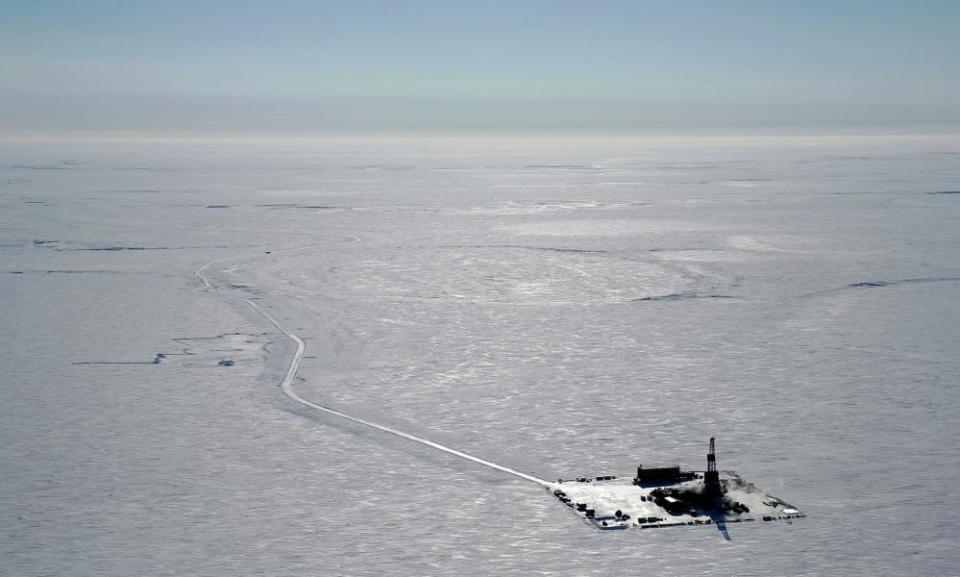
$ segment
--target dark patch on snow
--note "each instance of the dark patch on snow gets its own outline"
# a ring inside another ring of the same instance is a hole
[[[54,270],[36,271],[26,271],[29,272],[39,272],[45,274],[93,274],[116,275],[155,275],[159,274],[162,276],[164,274],[150,271],[128,271],[106,270],[88,270],[66,269],[52,269]]]
[[[97,247],[85,248],[69,249],[76,251],[135,251],[152,250],[145,247],[140,247],[132,246],[134,247],[122,246],[109,246],[105,247]]]
[[[232,208],[231,205],[217,204],[210,204],[212,205],[207,205],[206,208],[211,209],[227,209]]]
[[[530,164],[525,166],[526,169],[550,169],[573,170],[593,170],[595,167],[591,165],[567,164]]]
[[[159,364],[168,356],[163,353],[157,353],[152,361],[79,361],[71,363],[74,365],[152,365]]]
[[[113,274],[113,271],[93,270],[50,270],[44,271],[48,274]]]
[[[941,191],[932,191],[927,193],[927,194],[934,195],[960,195],[960,190],[943,190]]]
[[[79,361],[71,363],[74,365],[148,365],[157,364],[156,362],[152,361]]]
[[[103,252],[132,251],[152,251],[175,250],[210,249],[231,248],[250,248],[255,245],[219,245],[197,246],[156,246],[156,247],[142,246],[108,245],[110,246],[102,246],[71,248],[55,248],[60,252],[93,251]],[[54,243],[59,241],[50,241]]]
[[[343,209],[345,207],[329,205],[316,205],[312,204],[308,205],[296,203],[275,203],[271,204],[260,204],[255,206],[272,209],[286,209],[309,210],[330,210]]]
[[[691,292],[685,292],[681,293],[675,293],[664,295],[659,295],[634,299],[631,302],[671,301],[701,299],[734,299],[735,297],[729,295],[711,294],[699,294]]]
[[[229,359],[224,359],[226,360],[221,360],[218,362],[218,366],[223,367],[229,367],[234,366],[235,362],[233,360]]]
[[[960,277],[929,277],[925,278],[910,278],[891,281],[866,281],[849,284],[846,288],[874,288],[895,286],[907,284],[929,283],[942,282],[953,282],[960,281]]]
[[[584,254],[604,254],[608,251],[601,250],[579,249],[571,248],[549,247],[517,247],[520,248],[525,248],[529,250],[533,250],[550,252]]]
[[[810,297],[835,293],[840,291],[852,289],[871,289],[900,286],[904,285],[934,283],[945,282],[956,282],[960,281],[960,277],[922,277],[920,278],[910,278],[886,281],[882,280],[872,281],[863,281],[852,283],[840,288],[822,290],[798,295],[801,297]]]
[[[523,250],[581,254],[605,254],[609,252],[605,250],[584,249],[557,247],[529,246],[530,245],[511,245],[505,244],[503,245],[441,245],[436,248],[449,249],[518,249]]]
[[[695,252],[724,252],[726,249],[718,248],[690,247],[681,247],[679,248],[655,248],[649,249],[645,252]]]
[[[181,250],[194,247],[154,247],[132,246],[105,246],[101,247],[87,247],[68,249],[57,249],[62,252],[85,251],[109,252],[126,251],[143,251],[166,250]]]
[[[83,251],[106,252],[131,251],[152,251],[175,250],[208,249],[233,248],[250,248],[255,245],[209,245],[187,246],[150,246],[128,245],[103,245],[62,247],[61,243],[72,244],[76,244],[69,241],[51,240],[34,240],[33,245],[47,247],[58,252],[74,252]]]

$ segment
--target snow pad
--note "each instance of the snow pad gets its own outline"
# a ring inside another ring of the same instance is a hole
[[[703,472],[685,472],[686,479],[675,483],[659,484],[639,483],[636,478],[609,476],[563,480],[550,484],[548,489],[564,504],[590,524],[601,530],[615,530],[631,528],[648,529],[665,527],[706,525],[760,521],[788,520],[806,517],[798,509],[783,500],[763,492],[731,471],[720,472],[720,481],[724,491],[722,504],[700,505],[675,500],[671,503],[656,495],[688,491],[694,494],[703,490]]]

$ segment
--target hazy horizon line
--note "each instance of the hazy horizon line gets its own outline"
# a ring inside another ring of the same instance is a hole
[[[0,131],[0,143],[204,143],[260,143],[264,144],[348,142],[466,141],[543,141],[547,142],[578,141],[702,143],[818,143],[831,142],[960,141],[960,127],[942,127],[938,130],[876,128],[872,130],[852,130],[782,127],[778,129],[731,130],[727,129],[695,130],[678,129],[638,130],[555,129],[551,130],[453,129],[379,129],[277,131],[273,130],[206,130],[159,129],[143,130],[132,129],[70,130],[48,129]]]

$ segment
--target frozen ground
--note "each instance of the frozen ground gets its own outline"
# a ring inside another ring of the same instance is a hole
[[[957,573],[960,396],[955,383],[960,370],[960,142],[936,140],[697,144],[670,142],[515,140],[290,143],[0,144],[0,465],[0,575],[604,575],[633,568],[654,574],[792,575]],[[535,483],[296,404],[279,387],[296,347],[245,300],[251,299],[306,341],[296,391],[302,398],[546,479],[632,470],[638,462],[701,465],[704,439],[720,437],[719,465],[796,505],[809,516],[801,522],[731,526],[729,543],[714,528],[600,532],[579,520]]]

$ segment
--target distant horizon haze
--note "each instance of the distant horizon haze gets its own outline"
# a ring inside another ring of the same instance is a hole
[[[946,1],[732,2],[511,2],[367,1],[349,2],[171,2],[152,4],[110,1],[14,0],[0,5],[0,130],[369,131],[454,130],[691,131],[847,130],[938,131],[960,127],[960,40],[955,30],[960,4]]]

